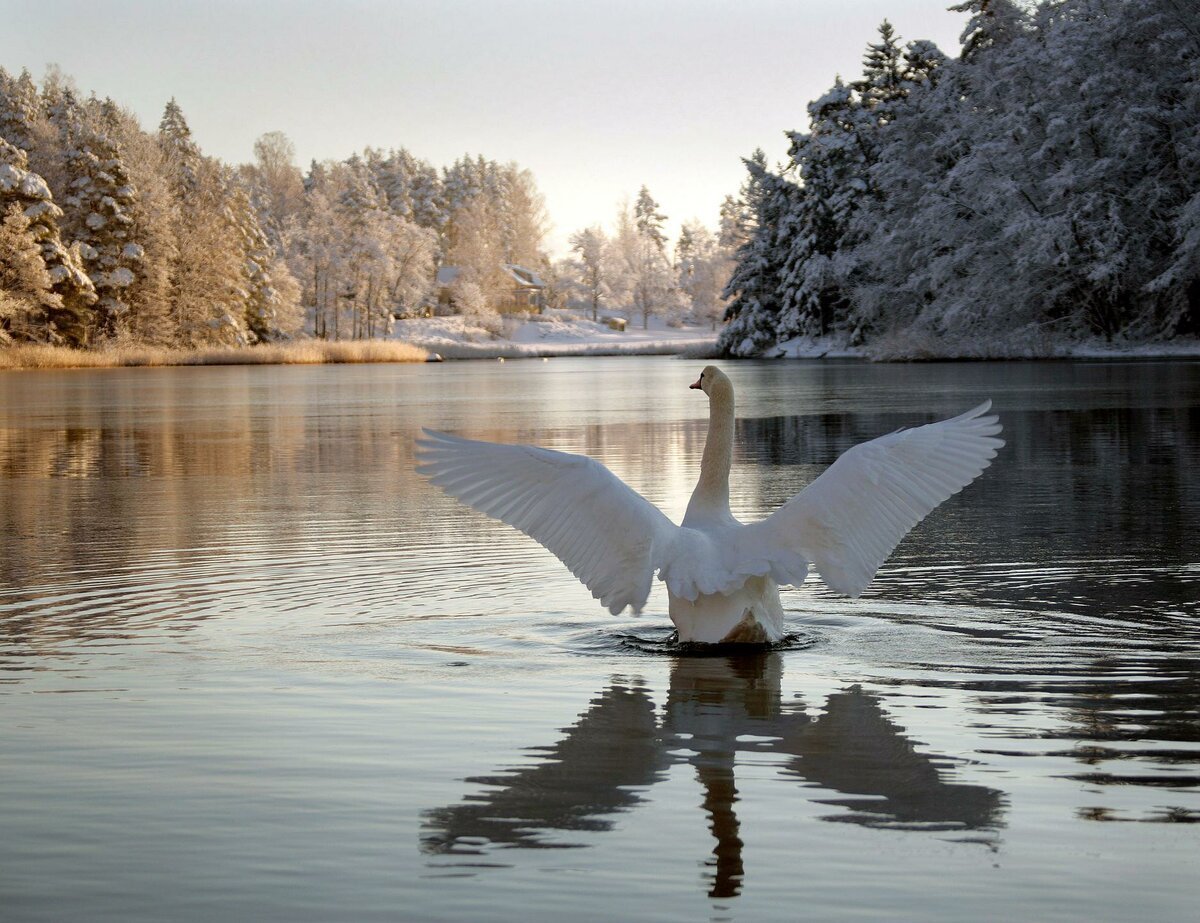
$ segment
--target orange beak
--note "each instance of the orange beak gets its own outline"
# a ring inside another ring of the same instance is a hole
[[[689,385],[689,389],[693,389],[702,390],[701,379],[697,379],[697,381]]]

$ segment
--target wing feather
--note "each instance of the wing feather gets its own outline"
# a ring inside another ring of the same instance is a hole
[[[746,527],[742,540],[744,560],[765,559],[774,578],[784,583],[790,572],[803,576],[796,559],[811,561],[829,587],[855,597],[863,591],[902,538],[935,507],[964,488],[987,468],[1004,442],[995,436],[1002,431],[996,415],[989,415],[990,401],[954,418],[890,434],[849,449],[805,489],[764,520]]]
[[[476,441],[426,429],[417,442],[418,471],[460,502],[522,531],[550,550],[615,615],[629,605],[639,613],[648,598],[655,572],[678,529],[662,512],[618,479],[603,465],[586,457],[525,445],[510,445]]]

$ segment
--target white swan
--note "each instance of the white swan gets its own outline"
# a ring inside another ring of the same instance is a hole
[[[738,523],[729,510],[729,482],[734,432],[734,398],[731,380],[714,366],[707,366],[692,387],[703,390],[710,400],[710,417],[700,476],[680,527],[596,460],[533,446],[480,442],[429,430],[417,441],[418,471],[456,499],[531,536],[556,555],[613,615],[630,606],[638,614],[647,601],[655,574],[667,584],[670,616],[682,642],[770,642],[783,637],[783,616],[777,585],[803,583],[812,564],[829,587],[851,596],[859,595],[903,536],[939,504],[976,479],[1003,445],[997,416],[987,414],[991,401],[952,419],[892,433],[851,448],[815,480],[767,518],[753,524]]]

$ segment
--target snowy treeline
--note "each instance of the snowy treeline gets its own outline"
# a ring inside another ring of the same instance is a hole
[[[516,165],[466,157],[441,171],[404,150],[367,150],[342,162],[313,163],[305,174],[293,162],[295,149],[281,132],[266,133],[255,145],[255,163],[231,167],[199,151],[179,104],[169,101],[156,131],[145,132],[131,114],[109,99],[84,98],[64,76],[52,70],[39,87],[26,71],[14,77],[0,69],[0,342],[15,340],[81,346],[128,343],[176,346],[238,345],[308,333],[333,340],[387,335],[393,317],[422,309],[432,293],[437,263],[454,264],[479,307],[498,303],[511,285],[503,263],[544,266],[545,209],[531,174]]]
[[[684,222],[672,249],[664,228],[667,219],[645,185],[632,206],[621,204],[616,217],[615,232],[610,235],[598,224],[576,232],[569,238],[573,257],[559,262],[554,269],[557,287],[568,302],[591,312],[594,321],[605,311],[623,312],[647,327],[650,316],[659,316],[671,322],[680,321],[716,326],[725,312],[724,290],[733,267],[733,255],[745,238],[743,207],[730,195],[721,207],[720,234],[715,234],[697,220]]]
[[[462,313],[476,314],[491,310],[509,296],[513,284],[504,264],[518,264],[536,269],[548,263],[542,248],[547,222],[544,205],[531,173],[516,166],[466,156],[440,171],[404,150],[367,150],[340,163],[314,163],[303,177],[296,167],[280,170],[272,182],[264,178],[262,154],[256,168],[244,168],[248,184],[258,191],[261,212],[300,282],[315,335],[328,338],[373,337],[389,333],[392,316],[409,316],[423,309],[432,293],[436,264],[459,268],[452,290],[455,306]],[[287,144],[282,137],[265,136],[259,143]],[[289,155],[270,158],[290,164]]]
[[[959,60],[948,60],[928,41],[901,44],[886,21],[867,51],[861,79],[836,85],[808,107],[809,129],[790,133],[789,161],[773,171],[759,152],[748,160],[744,197],[750,229],[726,292],[731,299],[720,344],[731,355],[751,356],[798,335],[868,345],[881,355],[1013,355],[1042,353],[1089,336],[1140,342],[1200,334],[1200,7],[1192,0],[1053,0],[1028,9],[1010,0],[969,0],[954,9],[970,13]]]

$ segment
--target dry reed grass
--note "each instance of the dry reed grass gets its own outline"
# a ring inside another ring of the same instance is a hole
[[[425,362],[429,357],[429,351],[398,341],[325,341],[313,340],[235,348],[213,348],[188,350],[135,346],[124,346],[93,350],[79,350],[45,345],[27,344],[0,347],[0,370],[31,369],[108,368],[113,367],[280,364],[370,363]]]

